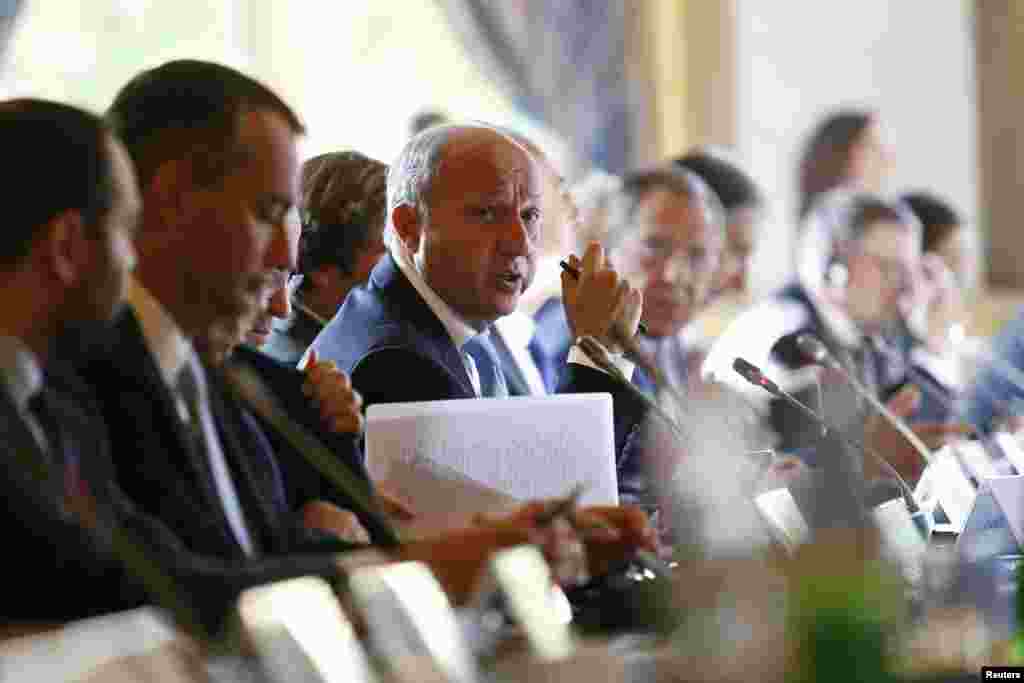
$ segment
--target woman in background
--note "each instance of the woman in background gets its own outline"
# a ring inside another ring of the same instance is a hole
[[[808,138],[801,155],[798,170],[798,189],[799,195],[798,220],[802,223],[819,198],[832,190],[843,187],[850,190],[878,193],[884,190],[890,166],[890,153],[883,140],[878,114],[865,110],[845,109],[834,112],[821,121]]]

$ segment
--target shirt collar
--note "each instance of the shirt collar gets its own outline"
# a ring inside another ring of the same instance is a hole
[[[432,311],[439,319],[457,348],[461,350],[465,343],[480,334],[480,331],[471,326],[456,313],[428,284],[416,268],[408,251],[400,246],[391,246],[390,251],[400,270],[407,278]]]
[[[535,320],[528,315],[518,310],[495,321],[494,325],[504,340],[510,347],[527,348],[534,336],[537,326]]]
[[[816,309],[826,329],[839,343],[848,348],[856,348],[862,345],[864,335],[853,320],[842,310],[827,299],[819,288],[808,286],[804,285],[810,300]]]
[[[127,299],[139,321],[147,347],[154,355],[162,377],[169,387],[175,387],[181,369],[193,354],[192,344],[161,303],[137,280],[137,279],[131,278]]]
[[[31,397],[41,389],[43,384],[43,372],[36,356],[20,339],[12,336],[2,335],[0,339],[0,379],[6,387],[16,407],[24,412]]]

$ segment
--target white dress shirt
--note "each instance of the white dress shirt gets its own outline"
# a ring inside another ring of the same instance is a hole
[[[45,432],[28,407],[29,400],[43,387],[43,372],[35,355],[20,339],[3,334],[0,338],[0,378],[17,411],[24,420],[39,445],[44,451],[48,450],[49,444]]]
[[[494,325],[501,337],[527,385],[531,396],[543,396],[547,394],[543,378],[528,348],[536,329],[536,322],[529,315],[516,311],[497,320]]]
[[[187,362],[190,366],[195,378],[199,401],[199,420],[208,458],[219,499],[235,536],[248,556],[254,553],[251,538],[223,450],[209,403],[209,397],[205,374],[191,343],[158,300],[133,278],[129,285],[128,301],[138,318],[147,347],[154,356],[164,382],[175,399],[180,416],[184,422],[191,422],[188,405],[177,389],[179,375]]]

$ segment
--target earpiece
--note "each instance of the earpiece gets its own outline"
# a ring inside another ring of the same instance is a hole
[[[842,261],[834,260],[828,267],[825,274],[826,282],[831,286],[839,288],[843,288],[847,285],[849,278],[849,272],[847,266]]]

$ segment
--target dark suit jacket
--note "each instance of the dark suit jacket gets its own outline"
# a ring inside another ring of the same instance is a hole
[[[380,402],[398,402],[474,398],[475,394],[460,352],[455,346],[444,326],[400,270],[389,254],[379,262],[372,272],[368,284],[351,291],[337,314],[311,345],[322,358],[335,361],[343,371],[348,372],[356,389],[361,393],[367,406]],[[605,373],[580,365],[568,364],[557,388],[560,393],[607,392],[613,396],[616,431],[616,451],[621,455],[644,412],[642,404],[622,389]]]
[[[35,464],[48,461],[6,392],[0,390],[0,441],[6,454],[0,461],[0,494],[4,501],[5,513],[0,520],[0,532],[9,548],[16,552],[3,563],[4,595],[0,612],[9,621],[59,621],[82,618],[141,605],[146,597],[139,586],[126,580],[121,567],[94,536],[86,532],[63,507],[63,491],[56,480],[60,474],[52,472],[47,481],[40,481],[15,453]],[[83,411],[62,390],[55,398],[55,408],[67,440],[74,444],[83,477],[97,490],[95,483],[110,476],[104,469],[106,453],[95,428]],[[55,389],[52,376],[47,378],[47,384]]]
[[[803,308],[806,314],[798,329],[786,332],[772,345],[772,359],[787,370],[795,370],[810,364],[797,347],[795,340],[802,334],[809,334],[819,338],[834,356],[849,369],[855,367],[850,350],[842,345],[829,330],[809,295],[802,286],[793,284],[786,287],[774,296],[782,304],[795,304]],[[826,415],[832,423],[856,436],[869,410],[867,406],[839,381],[822,382],[824,407],[819,400],[816,386],[795,392],[796,397],[817,412]],[[798,451],[813,464],[814,456],[807,448],[817,442],[820,436],[820,427],[810,421],[799,411],[780,400],[775,399],[770,403],[772,426],[782,438],[779,449],[789,451]],[[894,348],[867,350],[866,384],[875,388],[880,399],[886,400],[907,380],[906,359]]]
[[[0,488],[8,513],[0,523],[8,542],[18,549],[18,561],[5,563],[4,575],[9,593],[4,597],[2,615],[12,621],[65,621],[131,608],[150,602],[160,602],[161,595],[151,594],[132,564],[124,564],[112,541],[114,527],[130,537],[155,564],[177,584],[180,597],[198,613],[199,623],[211,633],[221,630],[240,592],[250,587],[286,578],[312,574],[328,577],[336,575],[333,558],[327,554],[307,554],[245,562],[192,552],[174,532],[157,518],[142,511],[117,485],[107,432],[92,393],[69,366],[50,363],[46,383],[57,392],[58,419],[64,440],[70,441],[78,457],[81,473],[94,500],[98,522],[94,529],[82,528],[74,517],[65,511],[59,486],[41,485],[21,459],[13,457],[13,449],[21,449],[24,458],[43,458],[35,442],[7,395],[0,391],[0,439],[9,455],[0,462]],[[345,550],[348,546],[340,544],[324,545],[323,550]]]
[[[243,364],[256,372],[288,416],[318,439],[363,486],[362,493],[372,496],[372,487],[364,466],[359,436],[338,434],[324,428],[318,410],[303,393],[304,374],[293,366],[284,364],[259,351],[246,346],[240,346],[232,353],[231,362]],[[298,452],[269,424],[257,417],[261,430],[266,436],[276,456],[282,474],[287,498],[295,507],[311,500],[326,500],[356,513],[375,543],[387,544],[375,521],[364,516],[346,493],[337,488]]]
[[[270,337],[267,342],[262,348],[263,353],[285,364],[296,366],[322,327],[321,323],[314,319],[299,308],[294,308],[290,319],[286,321],[274,320]]]
[[[83,375],[96,390],[113,443],[113,458],[119,485],[145,512],[161,520],[194,552],[227,559],[242,560],[245,556],[226,519],[205,454],[198,453],[178,415],[175,403],[146,344],[135,314],[129,309],[120,317],[106,348],[92,357],[83,367]],[[210,406],[255,546],[260,554],[279,554],[297,546],[298,540],[284,486],[271,446],[250,417],[222,395],[216,373],[207,370]]]

